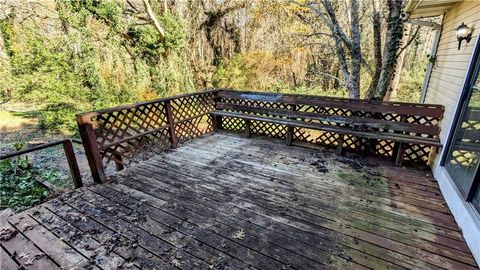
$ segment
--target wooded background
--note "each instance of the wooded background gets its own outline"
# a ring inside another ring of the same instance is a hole
[[[411,25],[401,11],[405,3],[397,0],[292,1],[258,0],[225,0],[161,1],[149,0],[59,1],[49,0],[27,1],[0,0],[0,99],[2,103],[19,102],[35,105],[41,115],[41,124],[44,129],[69,132],[76,129],[74,115],[78,112],[104,108],[126,103],[216,87],[375,99],[385,99],[417,102],[427,62],[435,60],[429,54],[434,33],[430,28]]]

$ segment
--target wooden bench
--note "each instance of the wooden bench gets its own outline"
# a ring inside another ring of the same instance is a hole
[[[395,142],[392,156],[397,166],[401,166],[404,157],[406,146],[412,144],[429,146],[436,148],[442,146],[438,137],[440,130],[438,123],[443,114],[443,107],[439,105],[434,105],[367,101],[320,97],[316,96],[306,96],[250,92],[229,91],[223,90],[218,93],[216,108],[212,113],[214,120],[214,128],[221,128],[222,117],[236,118],[245,120],[245,135],[250,137],[251,131],[250,125],[252,121],[257,121],[287,126],[286,144],[291,145],[294,138],[294,128],[300,128],[317,130],[339,134],[336,153],[341,155],[344,150],[344,135],[351,135],[372,140],[383,140]]]

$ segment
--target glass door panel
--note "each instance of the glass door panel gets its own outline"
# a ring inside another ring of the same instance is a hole
[[[445,167],[459,188],[461,192],[465,195],[471,192],[472,185],[476,172],[479,167],[480,159],[480,88],[479,63],[477,63],[471,78],[466,101],[463,104],[462,112],[456,125],[456,129],[450,147],[446,161]]]
[[[480,185],[479,187],[478,185],[476,194],[472,201],[472,203],[479,214],[480,214]]]

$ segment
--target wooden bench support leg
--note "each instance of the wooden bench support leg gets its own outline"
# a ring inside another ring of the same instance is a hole
[[[221,129],[222,125],[222,120],[221,116],[214,115],[210,115],[212,116],[212,127],[214,132],[215,132]]]
[[[251,121],[249,120],[244,120],[245,122],[245,136],[246,138],[250,138],[251,136]]]
[[[286,140],[286,144],[287,146],[291,146],[293,141],[294,129],[294,127],[290,126],[287,127]]]
[[[404,158],[405,148],[406,150],[406,145],[402,143],[399,143],[399,148],[397,152],[397,154],[395,160],[395,166],[401,167]]]
[[[340,135],[340,136],[337,143],[336,152],[337,155],[343,155],[344,151],[343,149],[344,139],[344,135]]]
[[[400,143],[398,142],[394,142],[394,145],[392,151],[392,155],[391,159],[394,163],[395,162],[398,154]]]
[[[122,162],[122,158],[119,154],[115,152],[114,154],[113,152],[113,156],[115,160],[114,160],[115,162],[117,172],[118,171],[120,171],[124,169],[124,166]]]

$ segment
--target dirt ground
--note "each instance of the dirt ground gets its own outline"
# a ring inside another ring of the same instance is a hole
[[[51,134],[43,132],[39,127],[38,114],[33,111],[23,110],[21,104],[12,104],[8,106],[3,105],[0,109],[0,154],[15,152],[14,143],[24,143],[26,148],[36,145],[61,139],[68,137],[61,134]],[[28,154],[29,158],[34,165],[42,169],[49,170],[56,170],[61,172],[62,179],[69,185],[66,186],[72,186],[68,165],[65,159],[63,149],[61,145],[54,147],[45,149]],[[84,153],[83,146],[74,143],[74,148],[79,166],[82,175],[82,179],[85,184],[91,183],[91,179],[87,160]]]

